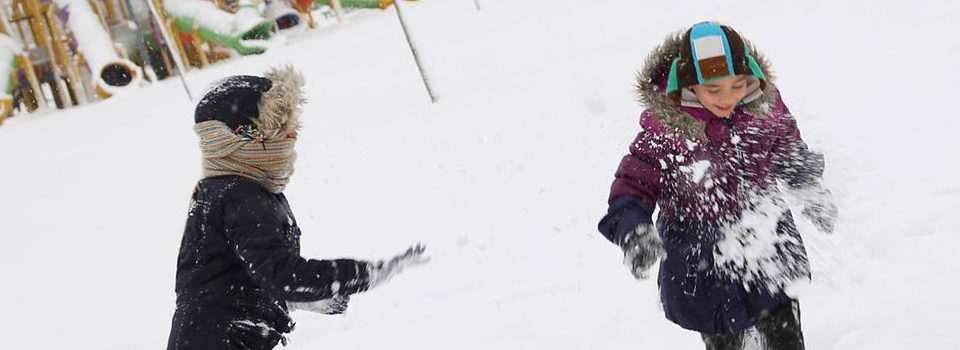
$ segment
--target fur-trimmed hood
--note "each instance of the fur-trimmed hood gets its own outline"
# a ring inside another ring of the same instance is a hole
[[[300,127],[299,119],[305,99],[303,90],[304,80],[302,74],[291,66],[270,69],[262,76],[240,75],[230,76],[213,83],[203,95],[195,110],[195,123],[214,120],[221,121],[236,133],[242,133],[251,138],[261,141],[279,140],[294,132]]]
[[[637,92],[640,102],[646,107],[649,114],[669,132],[677,134],[687,138],[704,138],[704,122],[684,111],[680,105],[670,99],[665,93],[666,85],[672,62],[679,56],[684,33],[678,32],[667,37],[664,42],[651,51],[637,75]],[[766,78],[766,84],[755,84],[753,89],[763,89],[752,96],[748,91],[748,97],[753,98],[748,102],[741,106],[745,112],[756,117],[765,117],[769,114],[767,106],[772,94],[775,93],[774,78],[767,60],[760,52],[756,51],[755,46],[744,39],[745,44],[749,48]],[[683,107],[699,106],[691,91],[683,91],[684,100]],[[692,95],[693,101],[689,101]]]
[[[273,86],[263,94],[258,104],[259,110],[259,116],[253,120],[257,130],[263,133],[264,138],[268,140],[274,140],[282,138],[300,128],[299,116],[302,112],[302,107],[306,102],[303,91],[304,81],[302,74],[291,66],[270,69],[264,76],[272,82]]]

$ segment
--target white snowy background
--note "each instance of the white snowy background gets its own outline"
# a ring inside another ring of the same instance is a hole
[[[834,236],[819,235],[805,219],[800,221],[816,278],[800,299],[808,349],[960,349],[958,282],[960,275],[960,154],[957,107],[960,3],[953,1],[797,1],[481,0],[482,12],[469,0],[423,0],[404,8],[442,99],[435,106],[429,102],[393,9],[358,13],[346,25],[329,26],[290,37],[290,45],[189,73],[187,79],[195,93],[226,74],[259,74],[271,65],[294,64],[306,75],[309,98],[300,139],[297,172],[286,192],[303,230],[303,254],[310,257],[384,258],[419,240],[427,244],[433,262],[353,299],[346,316],[327,316],[298,312],[289,349],[701,349],[699,336],[667,322],[660,311],[655,280],[637,281],[621,266],[621,252],[596,232],[615,168],[638,129],[639,106],[633,92],[634,74],[648,52],[669,33],[706,19],[730,23],[770,57],[786,102],[798,118],[806,141],[827,156],[826,184],[834,190],[842,216]],[[193,106],[175,78],[94,105],[9,119],[0,129],[0,340],[3,349],[156,349],[165,347],[174,305],[175,261],[191,190],[200,173],[197,139],[191,130]]]

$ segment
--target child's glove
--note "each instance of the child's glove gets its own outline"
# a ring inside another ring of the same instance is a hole
[[[350,299],[349,296],[335,295],[332,298],[319,300],[312,302],[294,302],[288,301],[286,302],[287,306],[290,311],[301,310],[324,314],[331,315],[343,314],[346,310]]]
[[[811,220],[820,232],[830,234],[834,231],[836,221],[838,218],[838,207],[833,203],[831,191],[821,188],[808,198],[808,199],[802,212],[804,216]]]
[[[369,269],[369,288],[373,288],[385,283],[404,270],[410,267],[418,266],[429,262],[429,258],[424,256],[425,246],[421,244],[418,244],[409,248],[403,253],[396,256],[386,261],[383,260],[371,263]]]
[[[653,224],[640,224],[633,230],[623,236],[620,246],[624,252],[624,264],[632,273],[636,279],[647,279],[649,276],[649,269],[655,263],[665,254],[660,237]]]

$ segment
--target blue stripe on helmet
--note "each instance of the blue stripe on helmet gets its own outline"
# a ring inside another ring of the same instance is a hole
[[[721,38],[725,52],[725,57],[728,67],[729,75],[735,75],[734,67],[732,59],[732,55],[727,36],[717,22],[701,22],[691,27],[690,39],[689,43],[693,57],[693,62],[697,75],[698,83],[704,83],[705,81],[702,75],[696,48],[693,43],[700,38],[714,36],[718,36]]]

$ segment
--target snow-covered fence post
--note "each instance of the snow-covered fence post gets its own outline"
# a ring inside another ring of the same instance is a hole
[[[176,45],[170,45],[174,42],[168,33],[167,34],[165,23],[159,14],[158,10],[154,4],[154,0],[143,0],[147,2],[158,28],[166,44],[167,48],[171,51],[172,55],[171,55],[176,64],[181,82],[190,101],[194,100],[193,96],[186,82],[185,77],[186,70],[182,61]]]
[[[432,87],[432,84],[425,69],[419,54],[419,51],[405,22],[402,7],[400,3],[402,1],[395,1],[394,5],[397,11],[398,17],[405,35],[406,39],[411,50],[420,73],[423,81],[432,103],[436,103],[440,97],[436,95]]]

